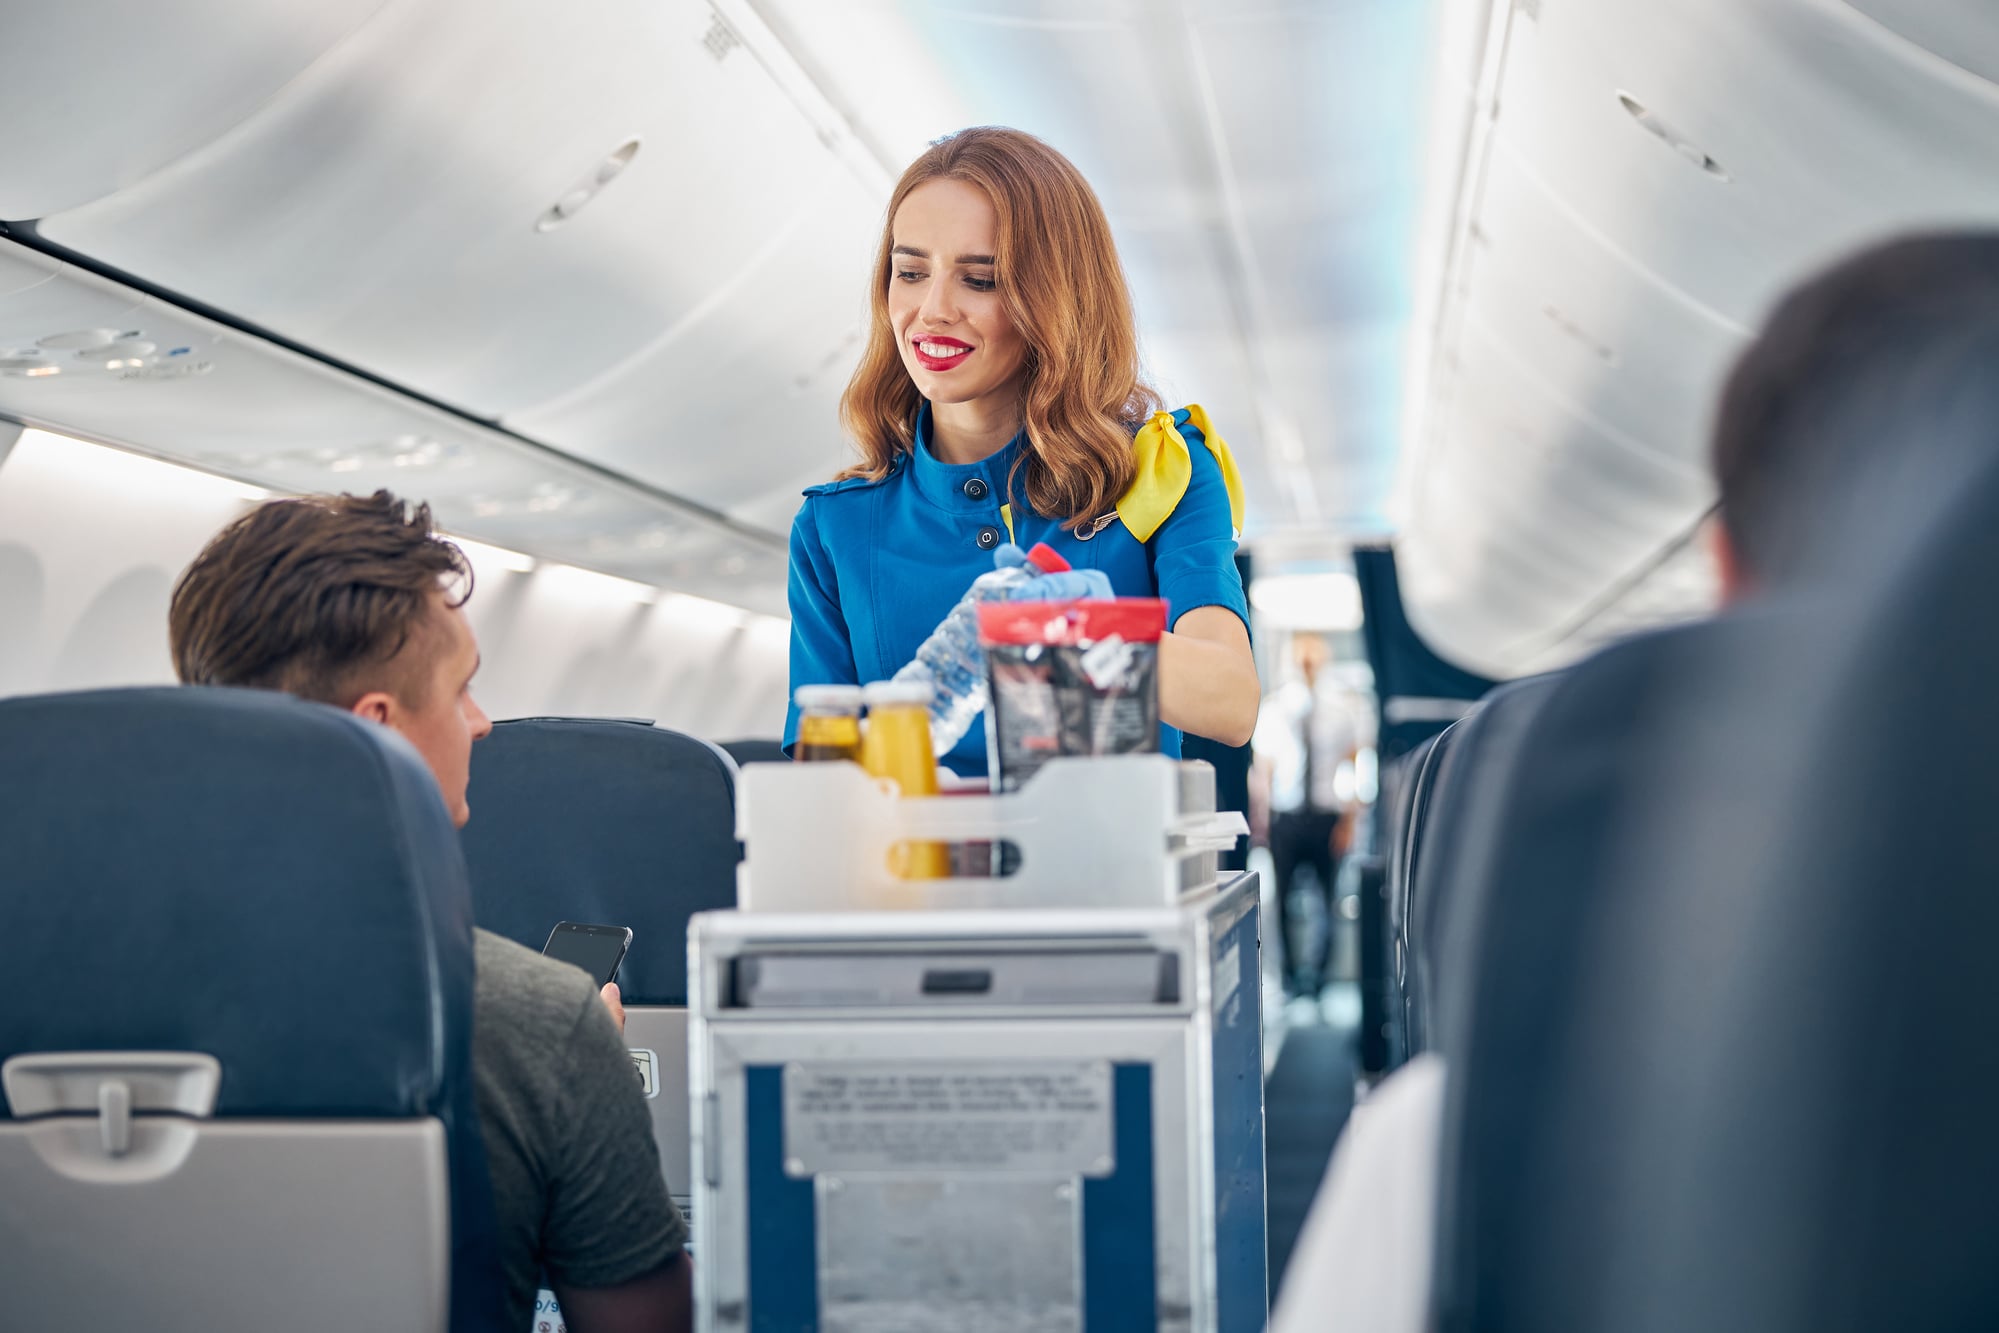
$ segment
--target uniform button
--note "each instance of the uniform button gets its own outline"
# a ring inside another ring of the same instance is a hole
[[[975,501],[984,499],[987,495],[989,490],[987,485],[982,479],[975,477],[965,481],[962,487],[963,494],[970,499]]]
[[[1001,539],[1001,534],[998,528],[990,526],[980,528],[976,539],[978,547],[982,550],[990,550],[996,547]]]

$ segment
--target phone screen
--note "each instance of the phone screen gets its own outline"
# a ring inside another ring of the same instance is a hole
[[[565,921],[557,924],[544,947],[544,955],[579,967],[592,976],[600,987],[612,980],[631,940],[632,933],[629,928],[619,926],[579,924]]]

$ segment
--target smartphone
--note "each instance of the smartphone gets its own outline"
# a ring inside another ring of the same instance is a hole
[[[562,921],[554,927],[543,950],[544,955],[582,968],[601,987],[613,979],[632,939],[632,930],[621,926],[584,924]]]

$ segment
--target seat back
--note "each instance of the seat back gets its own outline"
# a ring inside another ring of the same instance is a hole
[[[742,739],[722,742],[720,748],[727,753],[738,766],[758,762],[791,762],[791,757],[786,753],[782,742],[774,739]]]
[[[469,896],[455,834],[429,771],[399,737],[338,710],[260,691],[168,688],[106,691],[0,700],[0,919],[0,1077],[7,1113],[0,1120],[0,1287],[11,1331],[99,1328],[345,1330],[392,1321],[416,1328],[489,1329],[500,1308],[492,1209],[470,1071],[473,969]]]
[[[1990,1261],[1991,1200],[1999,1189],[1999,1054],[1992,958],[1999,930],[1999,839],[1994,836],[1999,630],[1990,606],[1999,565],[1999,475],[1963,491],[1915,550],[1887,561],[1892,571],[1760,618],[1681,679],[1671,713],[1705,720],[1674,735],[1653,775],[1663,818],[1633,845],[1619,872],[1636,890],[1599,932],[1583,1001],[1540,1118],[1551,1138],[1584,1125],[1632,1146],[1583,1159],[1554,1180],[1533,1261],[1539,1294],[1559,1289],[1551,1261],[1596,1274],[1537,1307],[1595,1327],[1787,1331],[1999,1326],[1999,1272]]]
[[[1385,764],[1377,807],[1382,811],[1381,866],[1378,892],[1362,894],[1360,909],[1362,1012],[1361,1068],[1371,1075],[1392,1070],[1406,1058],[1406,1008],[1404,997],[1407,959],[1403,917],[1414,846],[1412,829],[1419,824],[1434,767],[1433,755],[1440,738],[1434,735],[1418,740],[1408,752]]]
[[[1413,1052],[1409,1022],[1415,979],[1411,922],[1412,896],[1429,843],[1429,820],[1439,772],[1456,741],[1461,723],[1454,723],[1408,755],[1406,785],[1398,789],[1393,841],[1386,864],[1386,904],[1389,956],[1393,989],[1391,1021],[1398,1065]]]
[[[626,1039],[648,1083],[648,1102],[670,1192],[683,1202],[690,1198],[686,1075],[687,921],[695,912],[734,907],[739,846],[734,833],[734,765],[726,754],[700,740],[639,722],[573,718],[534,718],[501,722],[473,750],[468,797],[473,815],[463,834],[478,925],[538,951],[559,919],[628,926],[634,938],[617,977],[627,1010]]]
[[[1403,998],[1409,1054],[1442,1048],[1451,1010],[1460,1005],[1469,943],[1489,895],[1494,852],[1505,830],[1502,811],[1518,779],[1516,772],[1527,727],[1559,677],[1548,675],[1520,680],[1496,689],[1438,739],[1429,769],[1426,799],[1419,805],[1409,836],[1415,848],[1407,857],[1400,910],[1406,956]]]
[[[1596,1155],[1626,1148],[1589,1128],[1563,1138],[1547,1132],[1549,1097],[1565,1060],[1563,1036],[1579,1019],[1605,922],[1639,889],[1622,869],[1625,843],[1654,818],[1652,768],[1672,729],[1689,725],[1670,708],[1684,678],[1739,629],[1739,621],[1708,621],[1676,627],[1614,645],[1537,686],[1516,708],[1522,723],[1514,759],[1488,795],[1494,838],[1461,849],[1468,864],[1474,851],[1485,869],[1473,879],[1465,939],[1445,953],[1460,960],[1455,995],[1446,991],[1439,1035],[1450,1066],[1441,1148],[1435,1290],[1440,1329],[1538,1328],[1550,1314],[1545,1292],[1525,1280],[1544,1251],[1555,1182]]]

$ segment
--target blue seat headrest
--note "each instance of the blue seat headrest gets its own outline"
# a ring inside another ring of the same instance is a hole
[[[1501,685],[1438,739],[1428,795],[1413,835],[1419,844],[1403,888],[1409,896],[1403,912],[1409,955],[1409,1023],[1411,1051],[1448,1048],[1448,1032],[1460,1012],[1473,941],[1485,911],[1495,854],[1510,830],[1506,811],[1531,723],[1562,677],[1549,673]]]
[[[474,967],[470,902],[461,850],[433,777],[419,756],[394,733],[337,709],[259,690],[174,687],[98,691],[0,700],[0,920],[0,1058],[42,1051],[159,1050],[207,1052],[221,1063],[216,1116],[438,1118],[446,1130],[451,1192],[451,1328],[457,1333],[492,1328],[501,1302],[492,1202],[471,1073]]]
[[[1436,872],[1462,875],[1471,916],[1440,958],[1454,968],[1439,1029],[1450,1070],[1440,1166],[1438,1232],[1433,1277],[1440,1329],[1478,1328],[1495,1311],[1515,1312],[1527,1255],[1541,1240],[1535,1221],[1546,1213],[1549,1183],[1580,1157],[1579,1136],[1559,1141],[1543,1131],[1552,1072],[1560,1065],[1561,1035],[1580,1018],[1599,919],[1631,891],[1630,878],[1615,872],[1622,837],[1648,813],[1641,795],[1662,730],[1685,724],[1661,714],[1674,680],[1737,631],[1732,621],[1681,624],[1616,644],[1556,675],[1525,682],[1490,700],[1514,714],[1513,757],[1499,770],[1472,777],[1489,826],[1476,844],[1445,853]]]
[[[206,1051],[222,1063],[217,1115],[403,1116],[436,1110],[453,1045],[469,1037],[472,970],[469,899],[455,835],[427,768],[393,733],[333,708],[253,690],[157,687],[0,700],[0,846],[8,849],[0,899],[9,927],[0,938],[0,1056],[46,1050],[159,1049]]]
[[[684,1005],[687,996],[686,924],[693,912],[734,907],[739,847],[734,835],[734,774],[728,758],[700,740],[642,723],[603,719],[535,718],[503,722],[473,748],[469,797],[472,815],[463,837],[479,925],[538,951],[559,920],[628,926],[635,934],[618,979],[627,1004]]]
[[[789,762],[792,757],[785,752],[783,743],[779,740],[751,738],[722,742],[721,747],[739,765],[761,762]]]

